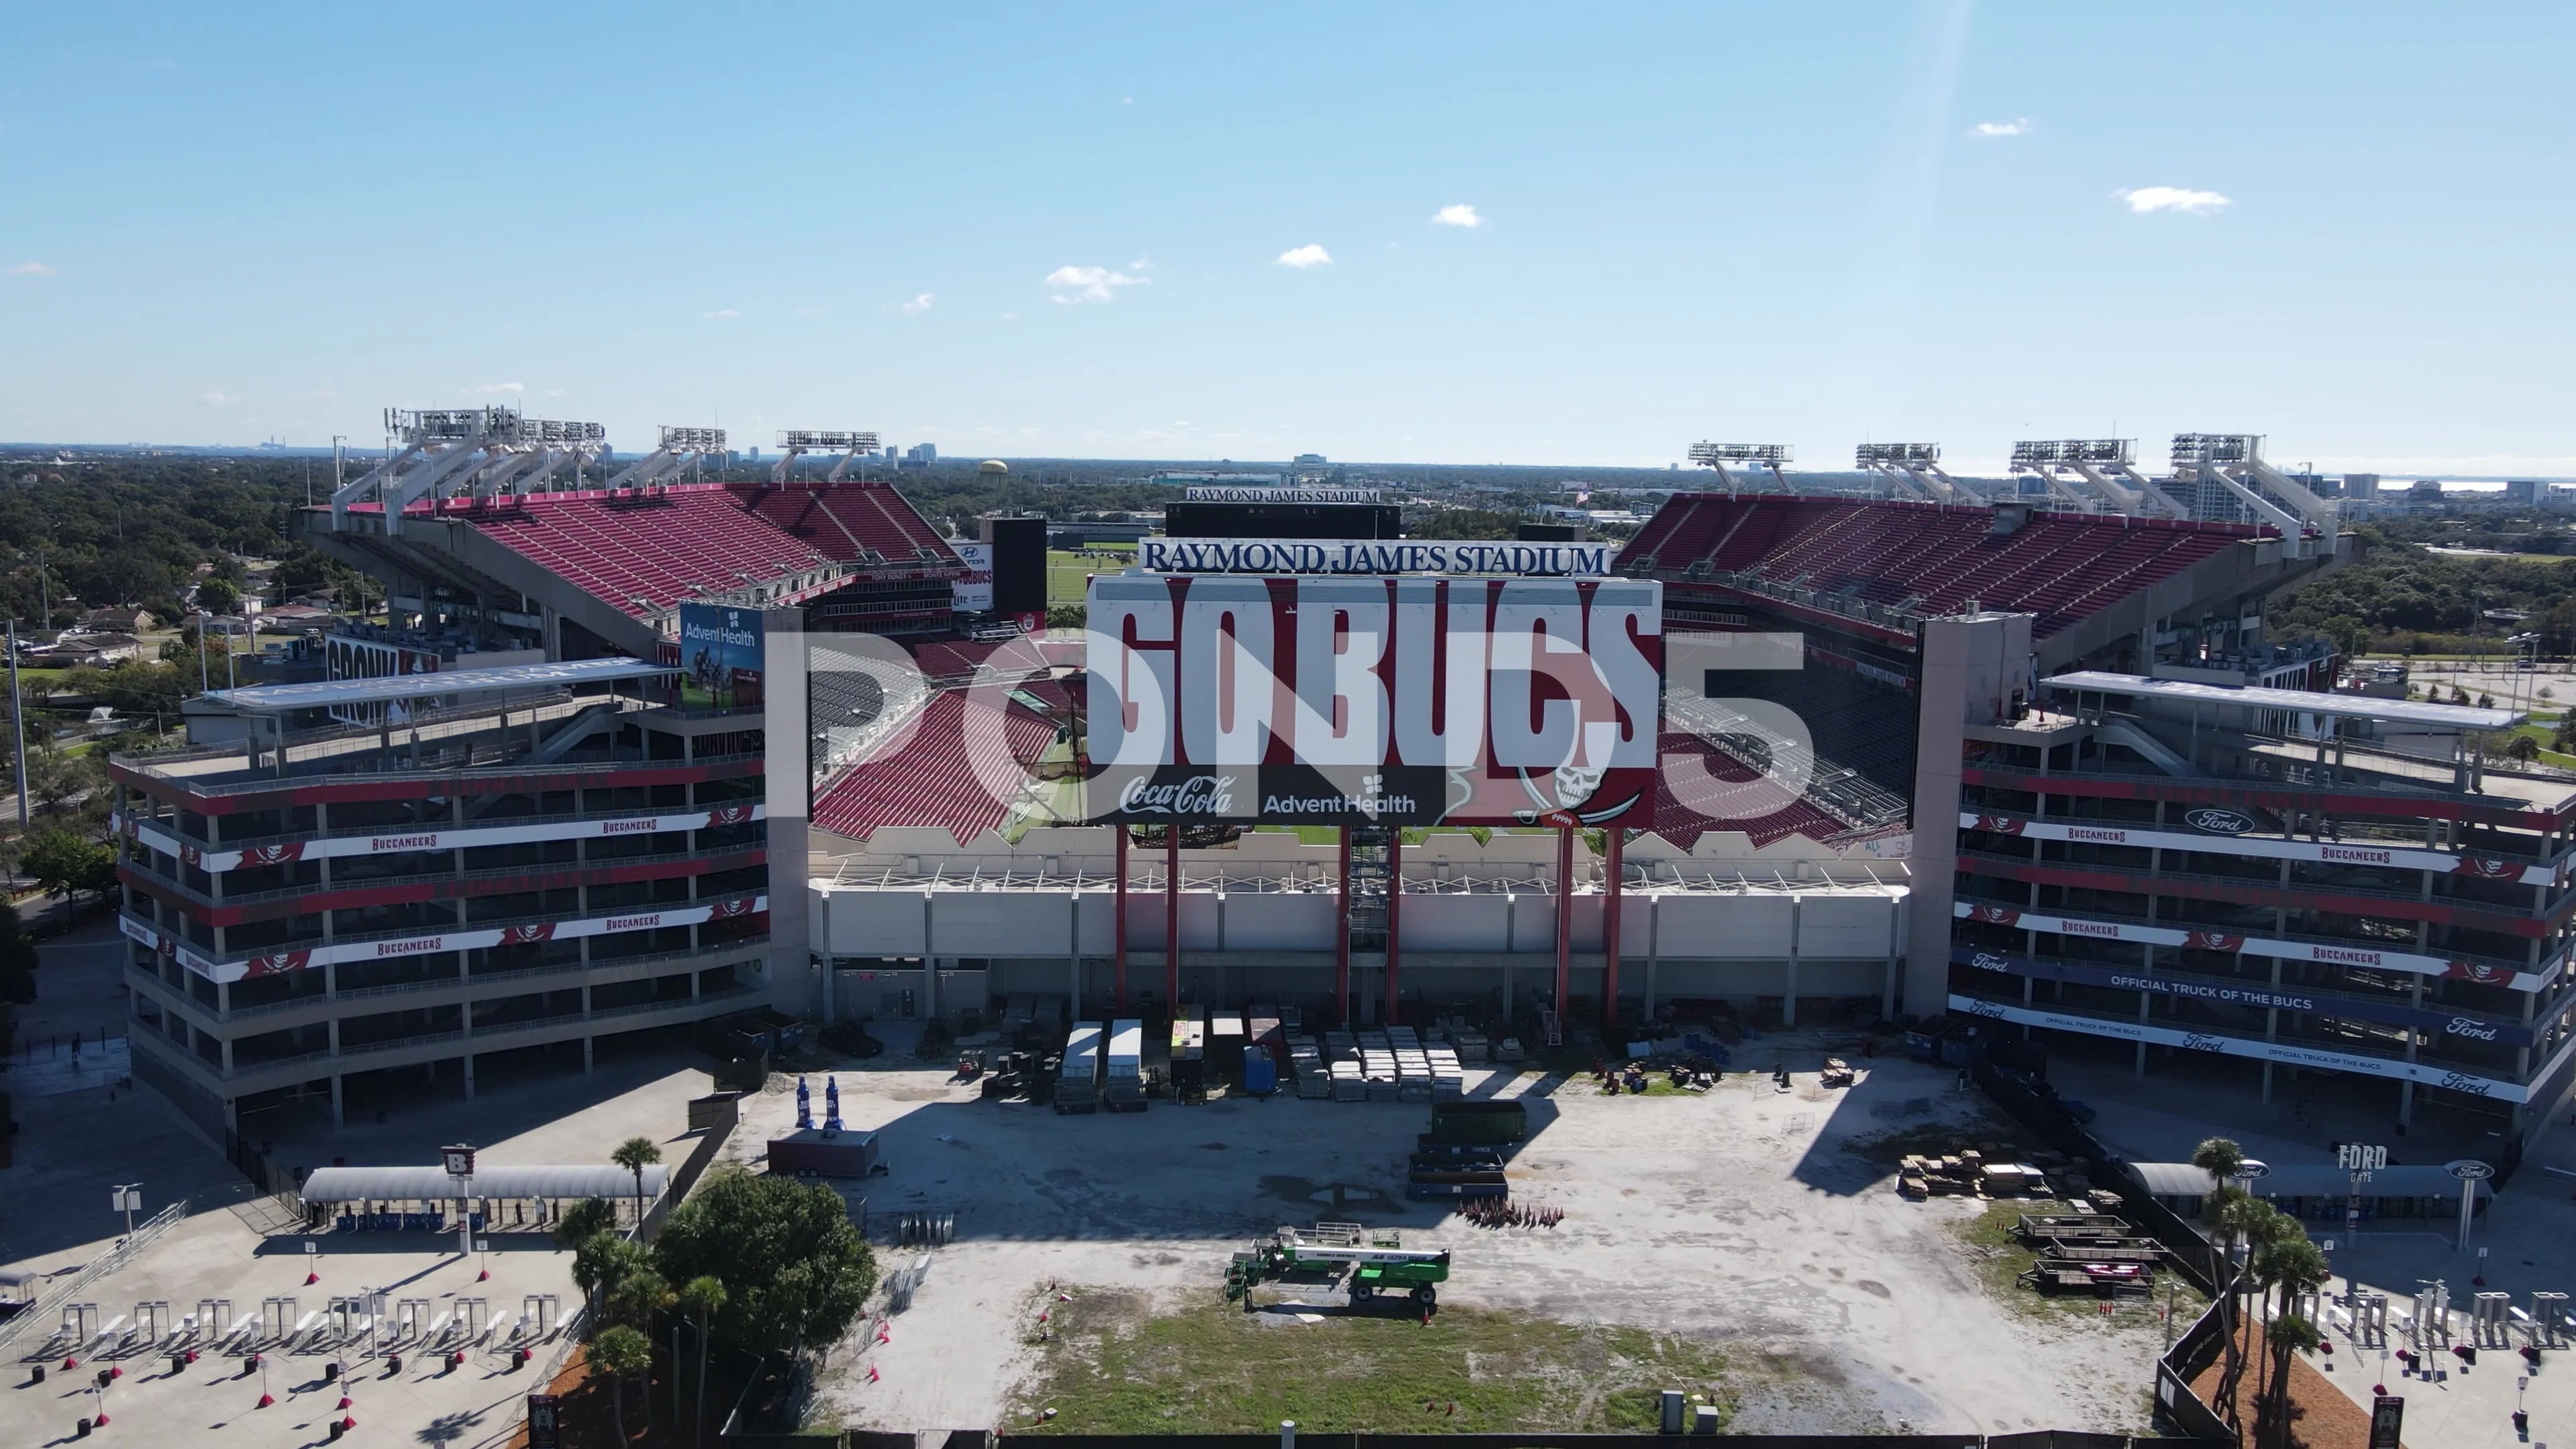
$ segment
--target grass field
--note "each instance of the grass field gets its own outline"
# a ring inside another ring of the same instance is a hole
[[[1709,1345],[1639,1329],[1568,1325],[1483,1309],[1443,1307],[1427,1325],[1407,1314],[1345,1316],[1332,1308],[1305,1318],[1239,1311],[1213,1288],[1172,1301],[1115,1289],[1076,1289],[1071,1303],[1043,1296],[1026,1317],[1050,1310],[1053,1336],[1037,1345],[1038,1370],[1012,1404],[1011,1433],[1267,1433],[1289,1418],[1308,1432],[1652,1432],[1657,1426],[1657,1392],[1671,1387],[1706,1396],[1730,1417],[1737,1399],[1726,1383],[1729,1366]],[[1274,1286],[1255,1295],[1265,1303],[1281,1296]]]
[[[1082,551],[1050,550],[1048,563],[1049,577],[1048,601],[1049,607],[1082,605],[1085,601],[1085,582],[1090,574],[1117,571],[1126,566],[1122,561],[1088,555],[1117,554],[1132,559],[1135,545],[1103,545]]]

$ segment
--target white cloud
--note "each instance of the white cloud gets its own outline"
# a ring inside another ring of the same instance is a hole
[[[1016,313],[1007,312],[1000,315],[1000,320],[1008,322],[1015,322],[1021,319]]]
[[[1306,244],[1285,251],[1276,258],[1278,264],[1296,269],[1306,269],[1332,263],[1332,258],[1323,246],[1316,244]]]
[[[516,395],[525,393],[525,384],[518,382],[501,382],[468,387],[461,390],[467,395],[484,396],[506,394]]]
[[[2231,198],[2213,191],[2193,190],[2168,186],[2116,190],[2115,197],[2126,202],[2133,213],[2142,214],[2171,211],[2199,214],[2212,213],[2231,205]]]
[[[1122,97],[1121,105],[1134,105],[1134,99],[1132,96]]]
[[[739,319],[742,315],[738,309],[724,308],[705,312],[702,316],[708,320],[726,320]]]
[[[242,401],[241,396],[228,394],[218,390],[203,393],[199,399],[202,404],[212,407],[227,406]]]
[[[1043,284],[1052,290],[1052,301],[1065,304],[1104,303],[1113,300],[1117,289],[1149,284],[1149,278],[1134,273],[1146,269],[1142,261],[1133,264],[1133,271],[1121,271],[1095,266],[1061,266],[1046,276]]]
[[[2028,135],[2034,128],[2033,124],[2027,117],[2020,117],[2008,122],[1979,122],[1972,128],[1971,135],[1981,138],[2007,138]]]
[[[41,261],[29,260],[7,267],[6,274],[12,276],[50,277],[58,275],[58,269]]]
[[[910,300],[899,305],[896,310],[907,316],[923,314],[932,309],[935,303],[935,294],[928,292],[918,294]]]
[[[1472,228],[1480,227],[1482,219],[1472,205],[1462,203],[1444,206],[1437,211],[1432,219],[1433,224]]]

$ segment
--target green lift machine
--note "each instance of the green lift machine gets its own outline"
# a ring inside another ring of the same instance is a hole
[[[1357,1224],[1319,1223],[1311,1231],[1282,1226],[1275,1235],[1233,1255],[1226,1274],[1226,1297],[1251,1307],[1251,1290],[1260,1283],[1297,1274],[1346,1279],[1349,1296],[1354,1306],[1384,1294],[1405,1294],[1426,1308],[1436,1303],[1438,1285],[1449,1276],[1450,1254],[1446,1249],[1405,1248],[1397,1230],[1369,1230]]]

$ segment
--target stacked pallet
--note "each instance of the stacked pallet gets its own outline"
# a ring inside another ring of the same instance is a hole
[[[1331,1064],[1331,1099],[1338,1102],[1353,1102],[1369,1100],[1367,1085],[1362,1075],[1362,1067],[1359,1062],[1346,1058]]]
[[[1979,1149],[1965,1148],[1955,1153],[1939,1155],[1907,1155],[1900,1163],[1898,1190],[1908,1197],[1919,1198],[1936,1195],[1980,1195],[1988,1197],[2019,1197],[2047,1193],[2047,1176],[2037,1167],[2006,1161],[1991,1161]]]
[[[1430,1100],[1459,1100],[1463,1095],[1463,1074],[1458,1053],[1453,1047],[1433,1046],[1426,1049],[1431,1079]]]

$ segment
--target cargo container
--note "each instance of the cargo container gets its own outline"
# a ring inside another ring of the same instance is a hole
[[[1246,1092],[1255,1095],[1269,1095],[1277,1092],[1278,1082],[1276,1062],[1269,1049],[1263,1046],[1248,1046],[1243,1049],[1241,1081]]]
[[[1055,1109],[1059,1114],[1095,1112],[1099,1103],[1103,1027],[1097,1022],[1079,1022],[1072,1025],[1063,1054],[1054,1097]]]
[[[1138,1019],[1119,1019],[1111,1024],[1108,1040],[1104,1081],[1104,1100],[1110,1111],[1141,1111],[1145,1109],[1143,1070],[1143,1022]]]
[[[768,1142],[767,1158],[771,1174],[864,1179],[877,1164],[879,1157],[878,1135],[874,1132],[821,1129],[803,1129]]]

